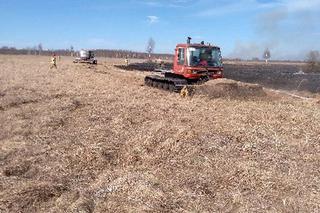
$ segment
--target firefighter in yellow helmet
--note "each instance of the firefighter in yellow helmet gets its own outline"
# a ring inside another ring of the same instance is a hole
[[[129,64],[129,60],[127,55],[125,58],[125,65],[128,66]]]
[[[50,69],[55,68],[57,69],[57,59],[55,54],[53,54],[51,58],[51,64]]]

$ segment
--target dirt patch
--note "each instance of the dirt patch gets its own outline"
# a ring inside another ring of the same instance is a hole
[[[81,212],[86,213],[90,213],[94,212],[94,201],[92,199],[88,198],[84,198],[80,197],[76,202],[72,203],[70,207],[68,209],[69,212],[73,212],[76,213]]]
[[[31,163],[29,162],[24,162],[11,166],[9,166],[5,168],[3,174],[4,172],[4,175],[9,177],[10,176],[20,176],[24,175],[28,170],[29,172],[30,166],[31,168]]]
[[[25,105],[33,103],[37,103],[41,97],[41,95],[34,91],[35,90],[25,88],[20,86],[16,86],[9,89],[6,89],[0,96],[0,110],[10,109],[11,108],[16,107],[20,107],[21,105]]]
[[[67,187],[50,183],[26,183],[17,188],[13,188],[4,190],[0,195],[0,204],[2,208],[5,207],[7,211],[12,212],[21,212],[22,209],[25,212],[34,212],[40,210],[40,205],[48,202],[53,199],[55,199],[60,196],[64,192],[67,190]],[[8,196],[4,197],[3,196],[5,192]]]
[[[191,87],[193,88],[192,93],[195,96],[203,96],[211,98],[221,98],[244,99],[250,99],[266,97],[267,95],[264,91],[262,86],[260,85],[240,82],[228,79],[217,79],[217,80],[206,82],[205,84],[197,86]]]

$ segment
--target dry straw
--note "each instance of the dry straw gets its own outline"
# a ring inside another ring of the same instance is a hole
[[[228,95],[219,89],[217,97],[215,87],[200,86],[193,97],[182,98],[177,94],[143,86],[144,73],[125,72],[111,66],[115,61],[93,67],[72,64],[70,58],[62,58],[56,70],[50,70],[47,57],[0,56],[1,67],[0,78],[0,170],[0,212],[123,212],[127,211],[178,212],[318,212],[320,204],[320,145],[320,115],[319,104],[312,100],[305,100],[264,90],[260,87],[222,80],[211,84],[230,89]]]

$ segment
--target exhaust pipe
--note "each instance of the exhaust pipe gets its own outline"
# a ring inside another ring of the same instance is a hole
[[[190,44],[191,43],[191,39],[193,38],[189,37],[187,39],[187,44]]]

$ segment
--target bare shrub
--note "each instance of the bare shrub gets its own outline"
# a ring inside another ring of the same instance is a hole
[[[268,63],[268,61],[271,57],[271,54],[269,49],[268,48],[264,51],[263,56],[264,60],[265,58],[266,63]]]
[[[146,51],[147,51],[149,59],[151,59],[151,55],[154,51],[155,45],[155,40],[154,42],[153,38],[149,38],[147,45]]]
[[[310,51],[307,55],[307,61],[308,65],[306,71],[311,72],[320,72],[320,55],[319,51]]]

